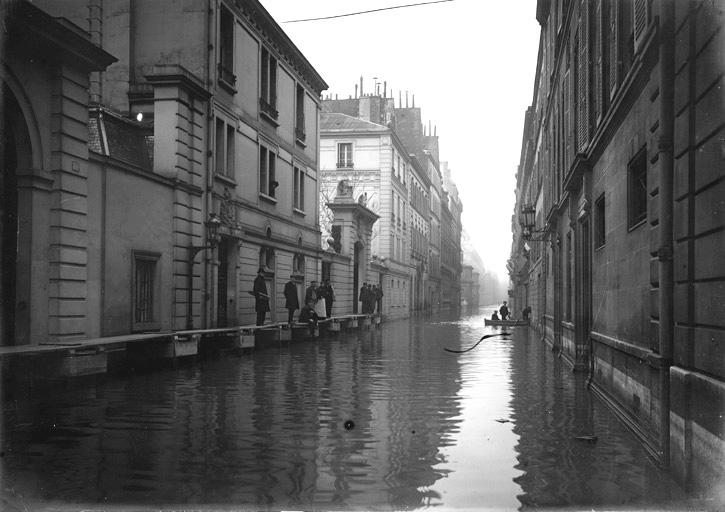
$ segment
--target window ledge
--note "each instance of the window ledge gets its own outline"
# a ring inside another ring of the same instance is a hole
[[[631,232],[635,230],[641,226],[641,225],[645,224],[647,220],[646,217],[641,220],[635,223],[628,227],[628,232]]]
[[[297,208],[293,208],[293,213],[300,216],[305,217],[306,215],[306,213],[304,211]]]
[[[218,173],[214,172],[214,178],[219,181],[223,182],[231,186],[236,187],[237,185],[236,181],[232,178],[223,174]]]
[[[234,85],[228,82],[223,78],[219,77],[218,82],[219,85],[228,92],[233,95],[237,94],[237,90],[234,86]]]
[[[277,204],[277,199],[262,192],[259,192],[258,197],[263,200],[273,204]]]
[[[302,140],[298,138],[297,137],[295,141],[296,143],[296,144],[303,148],[306,148],[307,146],[307,144]]]

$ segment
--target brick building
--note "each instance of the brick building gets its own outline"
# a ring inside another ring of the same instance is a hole
[[[670,466],[677,477],[688,486],[703,488],[722,483],[725,452],[722,412],[725,408],[725,325],[721,315],[725,293],[725,270],[720,253],[725,244],[723,138],[725,113],[723,92],[724,4],[707,1],[684,2],[632,0],[607,1],[539,0],[536,12],[541,34],[533,101],[526,114],[517,184],[513,245],[509,265],[513,311],[531,305],[533,325],[574,369],[589,373],[591,389],[616,411],[658,462]]]

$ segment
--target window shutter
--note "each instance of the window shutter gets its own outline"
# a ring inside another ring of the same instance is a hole
[[[646,31],[647,19],[647,7],[646,0],[634,0],[634,39],[635,51],[638,50]]]
[[[618,19],[618,1],[610,1],[610,15],[609,22],[610,26],[609,41],[609,64],[608,68],[609,78],[609,93],[610,101],[614,96],[618,86],[618,73],[619,63],[618,46],[619,35],[618,30],[619,26]]]
[[[602,62],[603,31],[602,20],[602,0],[596,0],[593,27],[594,33],[594,80],[593,120],[593,126],[597,126],[602,114],[602,81],[603,77]]]
[[[583,152],[588,144],[589,130],[589,103],[588,99],[589,85],[589,62],[587,54],[588,44],[588,1],[583,1],[580,5],[578,52],[578,79],[577,88],[578,108],[577,117],[578,125],[577,130],[578,152]]]

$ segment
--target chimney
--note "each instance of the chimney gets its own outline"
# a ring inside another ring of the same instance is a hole
[[[358,95],[358,86],[356,83],[355,88],[355,99],[357,99]]]
[[[387,96],[387,83],[385,80],[383,83],[383,97],[386,98]]]
[[[409,96],[408,98],[408,91],[406,91],[406,97],[405,108],[408,108],[409,104],[408,103]]]
[[[434,126],[434,136],[437,136],[437,126]]]
[[[398,104],[398,108],[402,108],[402,92],[403,91],[399,90],[399,97]]]
[[[412,98],[412,108],[415,108],[415,96],[413,93]]]
[[[338,94],[335,95],[335,100],[339,99],[338,98]]]
[[[432,135],[431,126],[431,122],[429,119],[428,132],[429,136]]]
[[[360,97],[362,97],[364,96],[363,91],[363,77],[361,74],[360,81]]]

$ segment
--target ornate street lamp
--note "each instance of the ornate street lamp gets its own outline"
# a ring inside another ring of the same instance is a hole
[[[193,277],[194,259],[199,252],[206,249],[213,249],[219,244],[219,228],[222,223],[220,217],[215,213],[210,213],[208,220],[204,223],[206,230],[207,245],[201,246],[190,246],[188,255],[187,296],[187,308],[186,329],[191,330],[194,328],[193,323],[193,310],[192,306],[193,294]]]
[[[519,219],[522,229],[524,240],[535,242],[544,241],[548,238],[548,231],[545,229],[536,229],[536,212],[535,207],[531,204],[522,204],[520,212]]]

